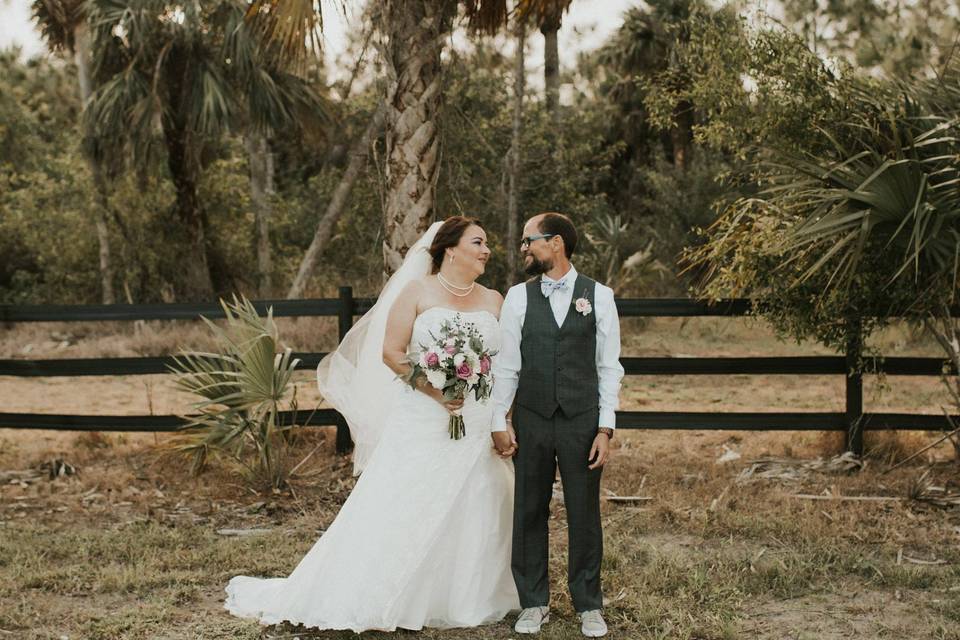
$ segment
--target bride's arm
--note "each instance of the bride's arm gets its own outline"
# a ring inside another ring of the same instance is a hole
[[[412,334],[414,322],[416,318],[418,301],[423,288],[422,282],[412,281],[406,285],[397,298],[390,310],[387,319],[383,347],[383,361],[392,370],[400,376],[406,376],[411,369],[410,365],[406,362],[407,350]]]
[[[392,306],[387,318],[382,357],[387,367],[403,378],[411,371],[411,366],[407,361],[407,348],[410,342],[416,317],[419,298],[423,290],[423,284],[419,281],[411,281],[405,286]],[[446,401],[440,391],[436,389],[424,379],[417,380],[416,388],[451,410],[456,410],[463,404],[463,400]]]
[[[506,407],[505,429],[494,429],[491,424],[491,434],[495,449],[501,457],[508,458],[516,454],[518,447],[515,431],[513,429],[511,419],[512,407]],[[495,306],[497,319],[501,317],[505,300],[499,292],[491,289],[490,294],[491,303]],[[494,379],[494,390],[493,394],[494,412],[501,411],[503,407],[497,407],[498,384],[503,384],[497,380],[495,374]],[[493,357],[493,368],[497,369],[499,354]],[[508,403],[512,404],[512,397]],[[508,384],[507,380],[503,381]]]

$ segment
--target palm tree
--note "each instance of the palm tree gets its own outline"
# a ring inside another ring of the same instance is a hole
[[[559,89],[560,81],[558,32],[562,24],[562,16],[570,6],[573,0],[520,0],[517,4],[517,13],[522,20],[532,20],[544,37],[544,69],[545,101],[547,111],[554,124],[555,131],[560,131]]]
[[[275,192],[273,156],[270,139],[278,129],[295,127],[317,131],[328,126],[330,119],[326,103],[314,93],[296,72],[308,70],[304,65],[285,65],[281,59],[269,53],[261,36],[251,30],[242,6],[233,3],[223,10],[225,49],[232,71],[229,75],[233,90],[243,105],[241,122],[250,170],[251,199],[254,204],[258,283],[260,297],[273,296],[271,246],[269,230]]]
[[[176,192],[171,226],[180,232],[167,240],[183,248],[181,292],[185,297],[208,299],[215,289],[225,291],[230,285],[219,265],[219,257],[210,230],[208,215],[197,191],[207,153],[231,126],[259,135],[281,126],[297,125],[296,110],[321,112],[322,106],[303,81],[276,65],[264,63],[257,36],[244,19],[247,5],[239,0],[222,0],[217,3],[170,5],[163,0],[144,0],[131,4],[109,0],[92,0],[88,6],[96,63],[94,74],[97,87],[85,113],[101,139],[109,140],[118,151],[129,151],[140,166],[148,163],[161,148]]]
[[[834,134],[827,133],[833,149],[819,155],[785,151],[773,153],[765,164],[771,172],[771,185],[763,194],[774,206],[797,217],[785,239],[785,257],[817,256],[798,279],[824,278],[829,291],[851,291],[862,278],[866,251],[882,251],[889,256],[883,275],[891,286],[910,281],[917,289],[917,297],[908,300],[901,312],[910,312],[916,305],[925,306],[934,289],[948,298],[939,302],[952,301],[960,268],[960,167],[955,160],[960,154],[960,112],[949,117],[932,113],[916,96],[883,91],[877,94],[866,88],[855,95],[863,112],[856,114]]]
[[[677,54],[677,49],[689,41],[689,20],[694,11],[712,11],[699,0],[650,0],[648,9],[636,7],[625,12],[623,25],[600,52],[600,61],[611,71],[614,78],[608,91],[609,95],[624,113],[625,134],[630,149],[644,149],[643,139],[649,136],[648,116],[645,104],[645,80],[656,78],[659,84],[672,91],[682,92],[690,83],[689,74]],[[674,105],[672,118],[662,144],[670,150],[670,159],[677,168],[684,169],[689,166],[692,147],[695,106],[689,100],[681,99]]]
[[[380,32],[384,39],[382,53],[387,71],[387,88],[385,97],[386,165],[386,190],[383,215],[383,250],[385,274],[389,275],[397,268],[413,242],[421,235],[435,215],[435,194],[441,151],[438,122],[441,113],[442,95],[441,52],[458,8],[462,7],[473,30],[494,32],[506,23],[510,12],[506,0],[377,0]],[[322,24],[322,12],[314,0],[255,0],[247,15],[264,22],[268,41],[272,42],[278,54],[291,59],[303,59]],[[558,0],[517,0],[514,9],[526,15],[542,9],[545,14]]]
[[[950,325],[950,307],[956,304],[960,274],[960,111],[957,106],[960,66],[956,61],[937,81],[897,84],[838,79],[831,88],[838,102],[835,118],[810,130],[806,151],[761,145],[753,169],[763,188],[758,194],[734,201],[707,233],[707,243],[688,254],[690,264],[703,268],[703,288],[710,294],[755,296],[763,313],[781,329],[799,339],[812,336],[831,347],[842,348],[878,328],[897,316],[924,320],[953,361],[960,361],[960,347],[944,337],[950,333],[935,327]]]
[[[385,178],[386,188],[383,217],[383,254],[385,273],[390,275],[400,266],[407,251],[424,231],[434,217],[435,188],[440,166],[440,142],[438,120],[440,116],[442,95],[441,53],[446,35],[450,30],[457,3],[450,0],[384,0],[381,14],[381,29],[386,39],[384,50],[388,85],[387,89]]]
[[[85,105],[92,94],[90,44],[89,31],[86,19],[85,0],[35,0],[32,7],[33,15],[49,48],[53,51],[64,51],[72,55],[78,74],[78,86],[81,103]],[[94,219],[99,249],[99,267],[101,278],[101,299],[104,304],[112,304],[115,300],[113,285],[113,264],[109,237],[108,214],[109,209],[107,183],[103,166],[92,149],[91,132],[84,126],[84,156],[94,182],[96,201]]]

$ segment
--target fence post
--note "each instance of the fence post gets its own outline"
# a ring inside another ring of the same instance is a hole
[[[352,326],[355,307],[351,286],[340,286],[339,291],[339,297],[340,305],[338,315],[338,342],[343,340],[346,334]],[[348,426],[343,416],[338,414],[337,423],[336,450],[338,454],[345,454],[351,451],[353,446]]]
[[[851,451],[858,456],[863,456],[863,391],[862,374],[860,370],[860,359],[862,351],[862,323],[858,318],[848,321],[848,328],[846,354],[846,421],[847,429],[845,442],[846,450]]]

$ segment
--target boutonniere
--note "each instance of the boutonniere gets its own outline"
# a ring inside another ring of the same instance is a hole
[[[576,299],[574,303],[576,311],[582,315],[585,316],[589,315],[592,311],[592,306],[590,302],[587,297],[587,293],[585,289],[583,296],[577,299]]]

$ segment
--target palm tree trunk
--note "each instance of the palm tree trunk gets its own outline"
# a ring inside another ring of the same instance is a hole
[[[683,171],[687,169],[691,160],[693,129],[693,107],[688,101],[680,101],[674,110],[675,125],[670,129],[673,161],[674,166]]]
[[[244,141],[249,157],[251,197],[253,202],[255,214],[258,278],[258,289],[261,297],[268,298],[272,293],[272,265],[269,227],[273,212],[274,182],[274,159],[267,137],[262,134],[249,134]]]
[[[187,237],[186,254],[182,256],[184,293],[189,299],[206,301],[211,299],[214,290],[210,268],[208,233],[197,190],[197,172],[192,169],[195,164],[188,155],[188,144],[186,132],[171,127],[165,131],[168,166],[176,192],[176,212],[182,231]]]
[[[385,275],[390,275],[399,267],[407,251],[428,226],[433,217],[441,148],[438,121],[442,95],[440,53],[457,3],[447,0],[383,0],[383,33],[388,37],[384,53],[388,80],[385,121],[386,127],[386,148],[383,258]]]
[[[349,152],[349,162],[316,229],[314,236],[302,260],[295,278],[287,294],[288,299],[300,298],[332,233],[334,226],[344,211],[349,194],[364,166],[370,146],[382,128],[384,123],[385,105],[381,104],[375,113],[363,134],[355,140]]]
[[[520,149],[523,119],[523,102],[525,91],[525,27],[522,22],[517,27],[516,49],[514,65],[514,98],[511,146],[509,154],[509,173],[507,207],[506,244],[506,258],[507,264],[505,290],[512,286],[516,281],[519,243],[518,233],[519,219],[518,186],[520,175]]]
[[[102,303],[112,304],[116,301],[113,286],[113,267],[110,248],[109,229],[107,222],[109,207],[106,180],[101,166],[90,150],[85,150],[84,157],[93,178],[95,194],[94,220],[99,250],[99,268],[101,279]],[[85,105],[93,91],[90,72],[90,43],[87,25],[83,22],[74,29],[74,60],[78,70],[78,80],[81,102]]]
[[[558,32],[561,25],[561,19],[560,14],[547,19],[541,24],[540,29],[544,37],[544,73],[546,108],[557,132],[559,132],[560,119],[559,110],[559,69]]]

